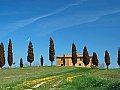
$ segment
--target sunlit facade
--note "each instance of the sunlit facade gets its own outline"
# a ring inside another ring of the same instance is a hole
[[[85,67],[85,66],[83,62],[83,54],[77,54],[77,64],[76,62],[75,66],[80,67]],[[72,54],[66,54],[65,57],[65,66],[73,66],[72,59]],[[56,65],[59,66],[63,66],[63,60],[64,56],[57,56],[56,59]],[[87,68],[91,68],[92,62],[92,56],[90,56],[90,61],[88,65],[86,66]]]

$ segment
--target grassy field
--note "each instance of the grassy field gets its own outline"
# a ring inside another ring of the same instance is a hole
[[[78,67],[24,67],[26,68],[2,69],[0,71],[0,90],[120,90],[120,69],[101,70],[97,69],[78,68],[76,68]]]

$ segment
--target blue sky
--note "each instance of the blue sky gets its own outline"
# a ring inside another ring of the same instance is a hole
[[[120,24],[119,26],[120,20],[120,0],[0,0],[0,42],[3,42],[5,47],[6,61],[7,64],[7,50],[8,40],[12,38],[13,47],[14,61],[18,67],[19,65],[19,61],[22,56],[25,65],[27,62],[26,58],[27,56],[27,48],[29,40],[31,40],[34,46],[35,60],[33,63],[35,62],[39,62],[40,60],[40,55],[43,55],[45,61],[44,65],[50,65],[50,61],[48,60],[49,56],[48,52],[49,48],[49,37],[51,36],[53,39],[55,46],[56,56],[67,54],[71,53],[71,46],[73,42],[76,44],[77,49],[77,53],[82,53],[84,48],[82,47],[87,46],[90,56],[94,52],[96,52],[100,63],[104,63],[104,54],[105,50],[108,50],[110,54],[111,62],[110,68],[117,67],[118,67],[117,62],[117,51],[120,46]]]

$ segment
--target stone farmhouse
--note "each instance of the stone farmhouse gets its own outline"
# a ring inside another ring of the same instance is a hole
[[[74,65],[77,67],[85,67],[85,66],[83,62],[83,54],[77,54],[77,63]],[[65,57],[65,66],[73,66],[72,59],[72,54],[66,54]],[[64,56],[57,56],[56,59],[56,65],[59,66],[63,66],[63,60]],[[87,68],[91,68],[92,64],[92,56],[90,56],[90,61],[88,65],[86,66]]]

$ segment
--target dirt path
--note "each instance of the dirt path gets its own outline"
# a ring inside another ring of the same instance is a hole
[[[37,89],[43,87],[45,87],[43,88],[47,87],[51,90],[56,90],[57,87],[65,80],[69,82],[70,82],[75,78],[83,75],[80,74],[78,75],[70,76],[66,76],[60,75],[47,77],[39,79],[31,80],[33,81],[28,81],[23,83],[24,85],[31,86],[31,88],[29,89],[24,89],[26,90],[30,90]],[[58,88],[57,90],[59,90]]]
[[[33,88],[37,88],[46,83],[47,82],[42,82],[32,87]]]

